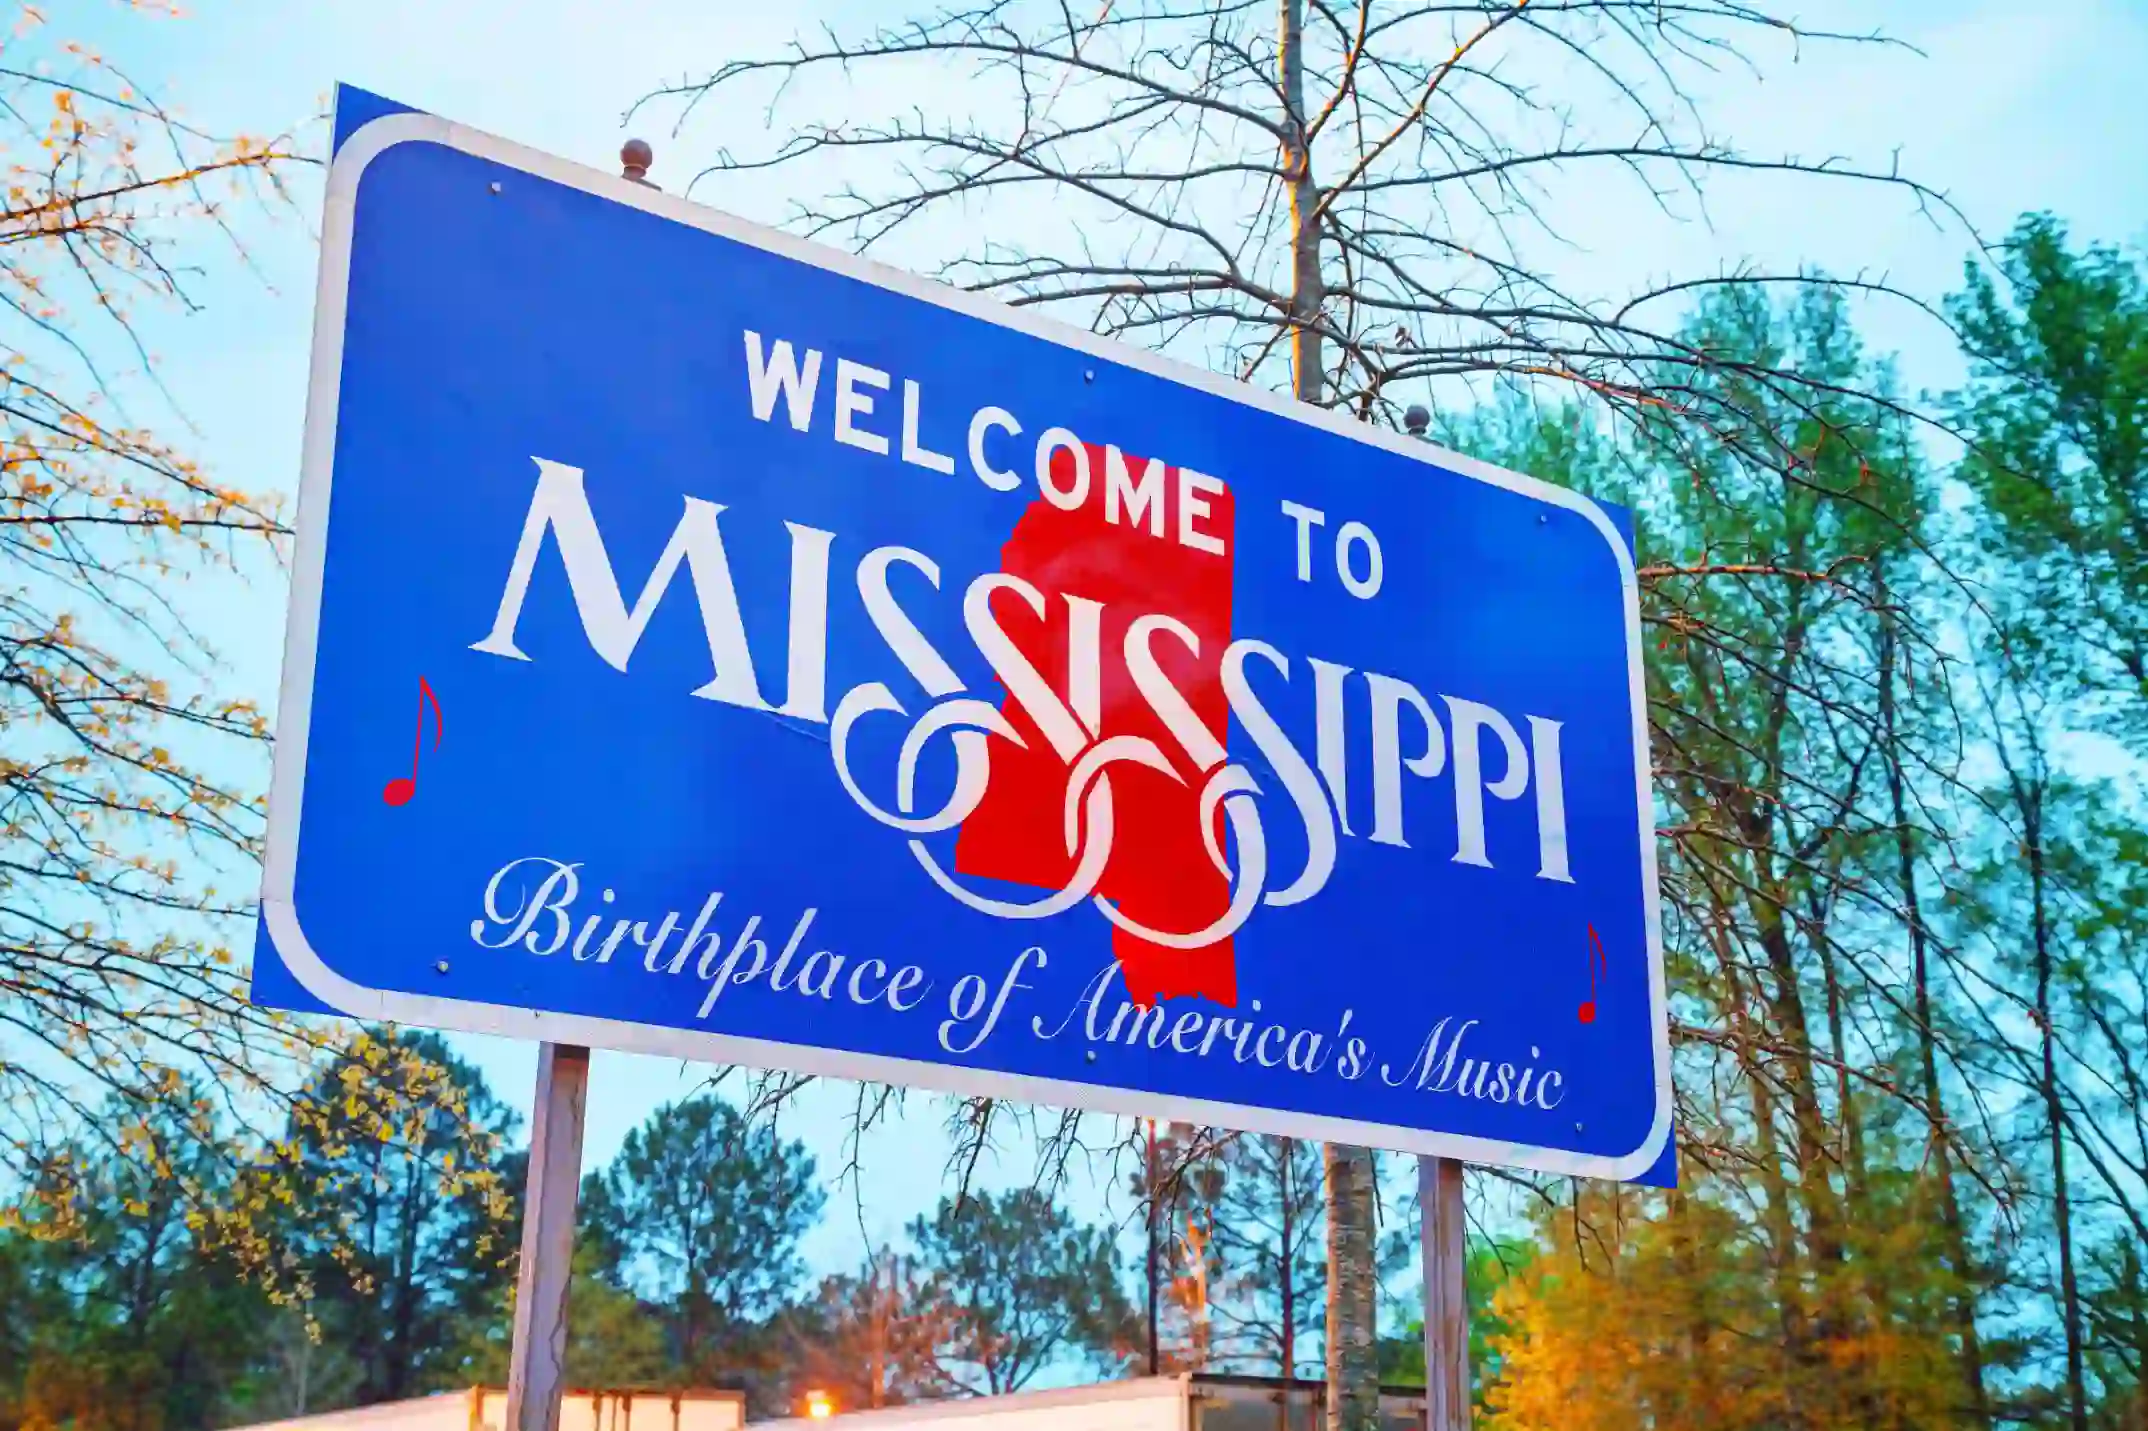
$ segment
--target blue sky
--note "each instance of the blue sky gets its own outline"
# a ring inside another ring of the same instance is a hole
[[[614,165],[624,109],[658,84],[779,45],[795,32],[905,14],[894,0],[751,5],[681,0],[198,0],[183,19],[142,18],[113,3],[62,8],[54,29],[87,41],[205,128],[260,133],[308,123],[339,79],[559,154]],[[2141,163],[2141,77],[2148,74],[2148,7],[2135,0],[1842,0],[1795,7],[1803,19],[1853,30],[1881,26],[1924,52],[1870,49],[1779,56],[1760,80],[1732,71],[1704,98],[1713,129],[1760,154],[1838,155],[1878,168],[1892,160],[1948,194],[1993,237],[2024,208],[2054,208],[2082,235],[2131,244],[2148,238],[2148,166]],[[1566,186],[1553,206],[1573,244],[1547,258],[1583,292],[1614,292],[1651,276],[1707,273],[1741,260],[1883,273],[1932,298],[1958,281],[1965,238],[1868,189],[1773,181],[1716,185],[1705,221],[1665,222],[1628,188]],[[203,312],[154,319],[148,327],[178,414],[138,413],[175,438],[191,423],[193,449],[224,482],[286,492],[295,483],[308,346],[317,188],[304,184],[296,212],[238,217],[258,273],[214,260],[193,293]],[[943,1104],[919,1094],[905,1116],[861,1149],[862,1185],[837,1192],[808,1252],[830,1271],[932,1204],[943,1188]],[[596,1166],[655,1104],[694,1088],[702,1070],[599,1053],[594,1070],[586,1162]],[[282,592],[272,572],[259,575],[252,591],[210,595],[201,611],[245,692],[272,699],[280,653]],[[748,148],[766,139],[758,113],[703,115],[681,139],[638,125],[657,145],[656,180],[676,189],[721,142]],[[1874,313],[1865,328],[1878,347],[1900,349],[1911,386],[1943,385],[1954,376],[1945,344],[1902,312]],[[843,1165],[847,1088],[810,1096],[786,1124],[831,1171]],[[472,1037],[463,1044],[505,1096],[527,1108],[534,1049]],[[700,189],[696,196],[759,219],[779,218],[786,194],[771,180]],[[906,96],[860,83],[827,97],[860,116],[902,107]],[[1095,1177],[1077,1172],[1078,1199],[1096,1215],[1119,1176],[1100,1163]],[[1030,1163],[1017,1138],[986,1179],[1026,1177]],[[635,295],[643,275],[599,272],[589,279]]]

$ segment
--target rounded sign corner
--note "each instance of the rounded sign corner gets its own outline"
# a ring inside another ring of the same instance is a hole
[[[1674,1125],[1674,1108],[1670,1089],[1667,1085],[1659,1091],[1654,1119],[1642,1143],[1634,1152],[1615,1159],[1608,1176],[1616,1181],[1631,1181],[1646,1173],[1659,1161],[1672,1136]]]
[[[1569,508],[1579,512],[1603,538],[1612,551],[1615,565],[1620,574],[1622,590],[1636,601],[1638,596],[1638,568],[1635,554],[1628,544],[1625,537],[1599,500],[1588,494],[1568,489],[1555,489],[1569,492],[1574,499]]]
[[[325,1004],[348,1017],[369,1020],[395,1018],[391,1008],[395,995],[360,985],[333,970],[322,960],[303,930],[293,902],[283,898],[265,897],[260,908],[277,956],[301,987]]]
[[[458,126],[437,116],[415,111],[402,111],[371,117],[351,132],[338,147],[329,167],[329,189],[332,198],[338,196],[350,201],[369,165],[383,154],[401,145],[428,142],[467,152],[466,147],[456,142]]]

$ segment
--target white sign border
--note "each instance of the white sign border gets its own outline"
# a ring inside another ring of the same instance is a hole
[[[1651,1169],[1669,1139],[1673,1103],[1637,582],[1632,556],[1603,509],[1584,496],[1023,310],[736,218],[700,204],[423,113],[395,113],[365,123],[344,142],[328,170],[296,522],[296,538],[264,857],[262,911],[275,949],[302,987],[331,1007],[358,1018],[797,1072],[1127,1116],[1147,1117],[1539,1170],[1559,1175],[1629,1180]],[[411,142],[439,145],[865,283],[1574,511],[1593,523],[1615,554],[1625,601],[1636,776],[1654,1051],[1655,1116],[1644,1142],[1629,1155],[1610,1157],[1385,1124],[756,1039],[362,987],[322,962],[298,924],[294,895],[344,343],[349,269],[357,193],[367,167],[389,149]]]

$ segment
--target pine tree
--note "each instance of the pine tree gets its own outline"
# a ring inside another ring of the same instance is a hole
[[[767,1123],[751,1122],[729,1103],[709,1093],[662,1106],[628,1136],[611,1164],[584,1180],[580,1218],[601,1275],[655,1307],[665,1327],[669,1366],[683,1380],[713,1384],[752,1373],[766,1401],[773,1369],[773,1327],[805,1279],[798,1245],[825,1203],[812,1158],[800,1142],[783,1140]]]
[[[943,1198],[933,1216],[916,1218],[908,1229],[934,1334],[930,1371],[933,1388],[940,1395],[995,1395],[1020,1390],[1056,1363],[1069,1358],[1106,1370],[1124,1365],[1134,1343],[1135,1313],[1121,1286],[1114,1241],[1105,1229],[1076,1223],[1058,1204],[1032,1188]]]

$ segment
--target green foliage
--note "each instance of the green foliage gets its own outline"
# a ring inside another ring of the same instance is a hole
[[[1989,591],[2017,660],[2031,662],[2039,678],[2103,697],[2094,710],[2103,724],[2148,751],[2148,284],[2139,265],[2118,251],[2095,244],[2075,253],[2055,217],[2025,216],[2002,249],[1998,277],[1973,264],[1948,311],[1963,333],[1972,379],[1951,405],[1971,444],[1959,472],[1977,495],[1978,537],[1986,558],[2004,573]]]
[[[578,1238],[570,1271],[568,1332],[565,1377],[570,1387],[607,1390],[665,1386],[670,1380],[663,1325],[636,1297],[612,1284],[603,1274],[604,1258],[588,1238]],[[442,1387],[476,1385],[505,1386],[509,1370],[515,1289],[511,1281],[500,1287],[489,1316],[465,1326],[452,1373],[437,1379]]]
[[[1536,1252],[1528,1241],[1510,1238],[1472,1239],[1465,1264],[1465,1288],[1469,1310],[1469,1355],[1475,1416],[1482,1417],[1489,1413],[1488,1391],[1504,1374],[1504,1354],[1516,1329],[1506,1316],[1501,1293],[1508,1281],[1526,1272]],[[1423,1318],[1407,1321],[1400,1332],[1379,1338],[1381,1384],[1416,1388],[1427,1384]]]
[[[65,1236],[33,1237],[18,1231],[0,1233],[0,1425],[71,1426],[80,1431],[173,1431],[213,1424],[229,1413],[243,1381],[251,1346],[273,1315],[268,1300],[227,1257],[202,1244],[187,1199],[229,1173],[221,1148],[196,1144],[184,1126],[162,1117],[153,1124],[170,1176],[159,1176],[134,1162],[106,1160],[84,1145],[49,1160],[42,1197],[65,1221]]]
[[[307,1309],[323,1335],[356,1369],[352,1398],[359,1404],[410,1396],[439,1384],[469,1321],[488,1312],[509,1272],[511,1203],[503,1173],[504,1143],[520,1120],[435,1033],[386,1031],[355,1043],[317,1069],[308,1087],[310,1115],[294,1121],[285,1138],[302,1192],[290,1206],[282,1245],[306,1268],[313,1293]],[[426,1108],[397,1123],[367,1104],[359,1093],[399,1066],[437,1072],[449,1087]]]
[[[1106,1229],[1078,1224],[1051,1199],[1033,1188],[943,1199],[932,1218],[917,1217],[909,1227],[926,1302],[937,1310],[931,1374],[935,1392],[959,1395],[999,1394],[1021,1389],[1063,1356],[1080,1356],[1101,1369],[1122,1365],[1131,1346],[1135,1312],[1120,1285],[1114,1241]]]
[[[1680,339],[1697,360],[1666,363],[1618,430],[1599,428],[1574,406],[1531,407],[1515,392],[1455,430],[1474,453],[1634,507],[1661,845],[1666,953],[1678,1039],[1682,1192],[1671,1199],[1578,1185],[1541,1224],[1539,1250],[1479,1313],[1480,1401],[1499,1427],[1938,1426],[1963,1413],[1964,1385],[1989,1369],[1971,1349],[1974,1285],[1954,1209],[1955,1130],[1944,1121],[1945,1077],[1923,1078],[1923,1055],[1951,1030],[1922,1016],[1932,938],[1916,901],[1929,896],[1936,810],[1963,796],[1944,654],[1958,582],[1932,547],[1936,491],[1886,365],[1864,352],[1840,295],[1808,288],[1781,302],[1755,285],[1726,287],[1698,305]]]
[[[784,1141],[767,1124],[749,1124],[734,1107],[709,1094],[664,1106],[630,1134],[609,1167],[584,1179],[581,1216],[601,1275],[656,1307],[665,1327],[672,1366],[689,1381],[736,1373],[766,1362],[765,1328],[804,1278],[797,1244],[818,1216],[825,1197],[815,1179],[814,1162],[801,1143]]]
[[[186,1431],[416,1393],[445,1371],[451,1348],[501,1283],[499,1226],[508,1213],[496,1156],[514,1120],[436,1035],[353,1031],[288,1102],[290,1127],[266,1149],[231,1133],[208,1093],[181,1083],[146,1109],[115,1099],[96,1133],[46,1158],[33,1193],[39,1219],[0,1237],[0,1359],[0,1426],[107,1431]],[[139,1144],[128,1158],[106,1154],[112,1128]]]
[[[2132,1431],[2148,1422],[2148,1271],[2143,1241],[2122,1229],[2093,1247],[2086,1258],[2090,1274],[2088,1293],[2087,1350],[2089,1369],[2103,1391],[2097,1411],[2097,1431]]]
[[[1950,901],[1977,946],[2000,1017],[2024,1020],[2029,1037],[1995,1041],[2002,1066],[2031,1093],[2008,1124],[2029,1148],[2023,1178],[2050,1255],[2021,1269],[2019,1282],[2051,1310],[2049,1334],[2024,1338],[2033,1369],[2052,1368],[2046,1401],[2079,1431],[2137,1397],[2148,1344],[2108,1332],[2131,1326],[2132,1281],[2112,1245],[2148,1243],[2148,1129],[2139,1112],[2148,1093],[2148,888],[2141,873],[2148,845],[2136,765],[2115,782],[2088,776],[2076,755],[2083,732],[2117,736],[2136,758],[2148,754],[2148,279],[2142,265],[2099,245],[2075,253],[2051,216],[2024,218],[2002,250],[1997,278],[1975,268],[1950,306],[1970,355],[1970,383],[1950,401],[1968,445],[1958,473],[1974,497],[1962,526],[1980,584],[1973,669],[1997,772],[1984,801],[1997,817],[1979,835],[1977,873]]]

